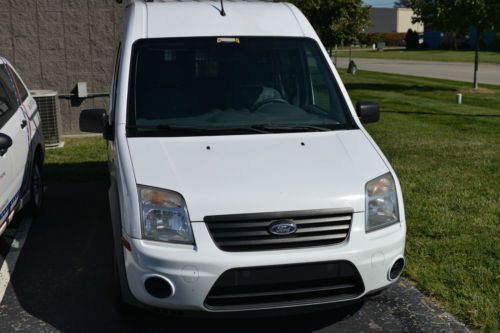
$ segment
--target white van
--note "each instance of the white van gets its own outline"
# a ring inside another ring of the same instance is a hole
[[[0,56],[0,235],[4,232],[16,213],[24,207],[29,205],[32,214],[36,215],[41,212],[44,194],[43,175],[44,146],[39,114],[36,102],[12,65],[4,58]]]
[[[378,121],[379,113],[376,103],[360,103],[354,108],[337,72],[313,29],[301,12],[291,4],[257,1],[226,1],[223,14],[217,1],[150,1],[133,3],[128,9],[116,64],[109,111],[104,116],[104,129],[99,122],[103,110],[89,110],[82,113],[81,126],[87,131],[103,130],[109,145],[110,188],[109,192],[115,243],[116,272],[123,300],[129,304],[185,311],[218,312],[254,311],[289,308],[303,309],[360,300],[393,284],[403,271],[406,227],[401,189],[395,174],[385,157],[361,124]]]

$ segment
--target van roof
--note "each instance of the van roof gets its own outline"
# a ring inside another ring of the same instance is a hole
[[[315,37],[307,26],[307,22],[301,13],[292,4],[267,1],[244,1],[224,0],[225,17],[220,14],[220,1],[198,0],[200,1],[156,0],[152,2],[136,2],[132,4],[131,24],[139,24],[145,38],[178,37],[229,36],[264,36]]]

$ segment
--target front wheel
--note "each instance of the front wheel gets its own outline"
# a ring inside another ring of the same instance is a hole
[[[39,158],[36,159],[32,169],[30,187],[31,196],[30,197],[30,208],[29,210],[32,216],[39,216],[43,210],[44,196],[43,166],[42,162]]]

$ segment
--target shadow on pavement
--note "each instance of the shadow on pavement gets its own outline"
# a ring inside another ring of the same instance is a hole
[[[106,186],[101,183],[88,184],[54,185],[47,190],[45,215],[33,222],[29,237],[21,254],[11,281],[14,293],[4,311],[5,316],[27,330],[39,331],[55,329],[66,332],[95,331],[121,331],[216,332],[311,332],[331,325],[357,312],[361,305],[320,313],[290,317],[276,317],[272,319],[192,319],[168,317],[164,315],[142,311],[138,311],[126,316],[117,311],[113,295],[112,240]]]
[[[59,184],[60,183],[66,183],[99,182],[105,182],[108,178],[108,170],[106,162],[87,162],[81,163],[71,163],[57,164],[55,163],[45,164],[44,171],[44,175],[46,182]]]

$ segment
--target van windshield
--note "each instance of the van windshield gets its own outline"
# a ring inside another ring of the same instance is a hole
[[[342,129],[351,129],[356,127],[340,89],[318,45],[314,40],[305,38],[268,38],[262,37],[214,38],[178,38],[141,40],[135,43],[133,51],[129,97],[127,130],[129,136],[166,136],[279,133],[286,132],[328,131]]]

